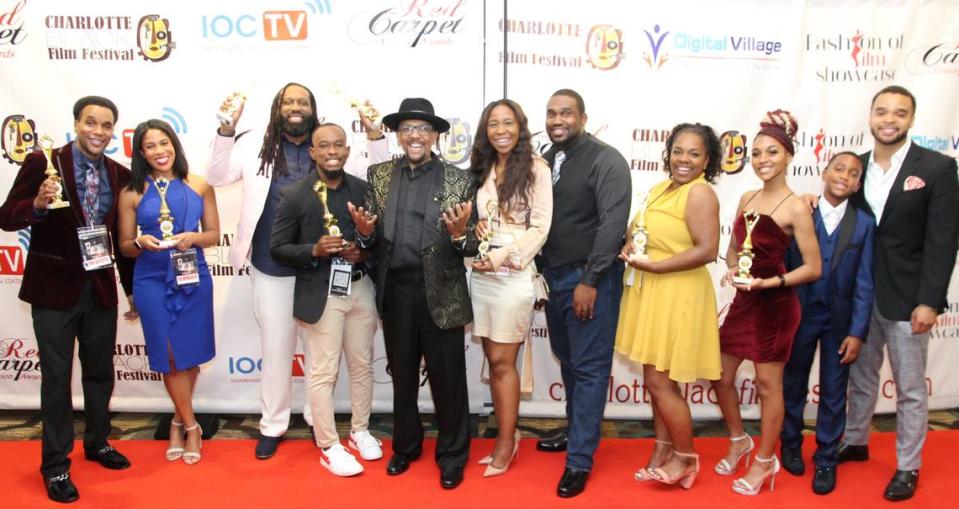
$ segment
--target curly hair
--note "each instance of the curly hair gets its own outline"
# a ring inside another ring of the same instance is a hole
[[[671,152],[675,141],[680,134],[684,132],[692,132],[700,137],[706,149],[707,161],[704,171],[704,178],[710,183],[714,184],[717,178],[721,173],[722,149],[718,137],[714,131],[710,126],[697,123],[680,123],[674,127],[665,141],[665,148],[662,154],[665,171],[672,177],[670,165],[671,159]]]
[[[519,125],[519,134],[517,143],[509,155],[504,173],[505,178],[497,184],[497,198],[499,203],[505,205],[515,198],[525,205],[529,205],[530,191],[535,180],[533,170],[533,151],[531,141],[532,136],[528,127],[528,119],[519,105],[514,100],[502,99],[490,103],[483,111],[479,120],[470,158],[471,171],[479,177],[480,183],[484,182],[497,163],[498,154],[488,139],[487,128],[492,110],[502,105],[512,110]]]

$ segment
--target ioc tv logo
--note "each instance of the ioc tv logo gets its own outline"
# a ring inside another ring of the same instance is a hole
[[[308,10],[271,10],[262,12],[259,24],[256,16],[249,14],[232,15],[228,14],[206,15],[202,16],[202,34],[204,38],[215,38],[220,39],[232,37],[254,38],[262,34],[263,39],[269,41],[288,41],[305,40],[308,35],[308,14],[328,14],[332,12],[330,0],[309,0],[305,3]]]

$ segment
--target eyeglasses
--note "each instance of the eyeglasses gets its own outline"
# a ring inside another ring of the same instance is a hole
[[[434,130],[433,126],[429,124],[420,124],[418,125],[402,125],[397,128],[397,132],[406,135],[411,135],[414,131],[424,135],[431,134]]]

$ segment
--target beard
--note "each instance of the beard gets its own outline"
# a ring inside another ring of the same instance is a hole
[[[282,118],[281,123],[281,128],[282,132],[292,137],[296,137],[308,134],[312,126],[314,126],[316,119],[315,115],[311,114],[305,114],[302,122],[298,123],[292,123],[285,117]]]
[[[327,180],[338,180],[342,178],[345,174],[345,170],[341,168],[337,170],[327,170],[321,167],[320,169]]]
[[[889,146],[893,146],[898,144],[904,141],[908,136],[908,130],[904,130],[889,142],[881,141],[879,137],[879,129],[874,128],[870,130],[875,141],[880,144]]]

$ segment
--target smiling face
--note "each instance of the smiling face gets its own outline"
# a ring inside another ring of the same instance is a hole
[[[902,144],[908,135],[908,131],[912,126],[914,119],[914,110],[910,98],[904,95],[890,92],[878,95],[872,105],[869,120],[870,130],[877,144],[892,146],[898,146]]]
[[[171,139],[164,131],[152,128],[147,130],[142,139],[140,150],[144,158],[153,170],[159,173],[168,173],[172,172],[176,156],[175,149]]]
[[[681,131],[676,137],[671,148],[669,158],[669,169],[672,180],[679,184],[685,184],[694,180],[703,174],[709,161],[705,143],[701,136],[691,131]]]
[[[574,98],[566,95],[554,95],[549,100],[547,105],[546,122],[547,135],[552,143],[560,145],[566,145],[577,137],[583,132],[587,117],[579,108]]]
[[[348,146],[345,132],[337,126],[330,125],[320,127],[315,130],[312,137],[312,145],[310,153],[317,166],[329,178],[336,178],[342,176],[343,168],[350,153],[350,147]]]
[[[503,155],[509,154],[516,146],[518,142],[520,129],[519,122],[513,109],[503,103],[493,108],[490,112],[489,119],[486,126],[488,140],[496,152]]]
[[[98,159],[112,139],[115,119],[111,110],[105,107],[94,105],[84,107],[74,125],[77,146],[86,157],[92,160]]]
[[[859,190],[861,183],[862,167],[858,158],[850,154],[843,154],[836,157],[823,172],[822,177],[824,184],[823,194],[833,202],[838,203],[846,199]]]
[[[399,124],[397,132],[397,141],[402,148],[411,166],[414,167],[421,165],[427,162],[431,159],[431,149],[436,143],[438,136],[437,131],[428,122],[421,120],[404,120]]]
[[[755,138],[752,152],[751,161],[754,170],[757,176],[765,182],[769,181],[783,174],[791,161],[792,157],[781,143],[769,136],[761,134]]]
[[[315,116],[308,91],[304,88],[296,85],[290,85],[284,92],[280,105],[280,113],[282,120],[282,129],[285,134],[295,137],[305,135],[312,124],[312,121]]]

